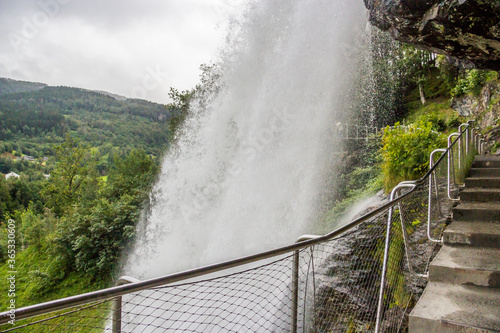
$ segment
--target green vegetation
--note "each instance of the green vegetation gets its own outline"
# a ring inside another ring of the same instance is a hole
[[[38,159],[47,156],[51,156],[51,145],[63,143],[66,133],[94,147],[99,151],[102,165],[106,164],[108,158],[118,151],[129,151],[134,148],[143,148],[148,154],[159,156],[166,148],[168,144],[170,122],[176,111],[176,106],[170,105],[162,105],[141,100],[119,100],[101,93],[76,88],[58,87],[47,87],[34,91],[8,94],[0,96],[0,153],[5,152],[11,153],[15,150],[19,156],[28,155]]]
[[[385,130],[383,135],[373,140],[371,145],[346,143],[346,165],[340,171],[335,185],[339,188],[334,194],[335,199],[328,203],[329,208],[320,216],[319,229],[324,232],[328,232],[345,212],[357,202],[383,188],[387,193],[401,181],[418,179],[428,170],[429,156],[432,150],[446,147],[446,135],[457,130],[458,126],[468,120],[451,108],[451,99],[465,95],[476,96],[487,83],[499,84],[498,72],[472,69],[465,69],[457,67],[444,56],[439,56],[388,40],[381,34],[375,31],[371,65],[374,72],[377,90],[373,93],[368,91],[373,100],[371,104],[376,108],[376,124],[396,126]],[[351,117],[363,125],[365,120],[362,115]],[[488,108],[499,103],[493,95],[489,102]],[[393,99],[396,94],[398,102],[391,102],[392,111],[386,104]],[[360,91],[367,91],[361,84]],[[491,150],[498,149],[498,143]],[[457,173],[458,178],[463,177]]]
[[[16,282],[19,289],[25,291],[25,297],[22,292],[17,304],[24,305],[49,299],[57,295],[53,292],[73,276],[85,277],[84,280],[91,282],[81,291],[90,290],[97,285],[101,286],[108,285],[114,278],[122,251],[133,238],[143,204],[146,202],[158,168],[157,163],[141,149],[133,149],[130,153],[114,156],[113,163],[109,168],[106,182],[101,181],[89,147],[68,136],[64,143],[55,147],[57,162],[49,180],[45,180],[36,188],[24,188],[32,183],[21,180],[3,181],[15,189],[23,190],[29,194],[40,194],[27,202],[17,202],[9,197],[9,192],[5,193],[7,203],[13,203],[13,208],[8,207],[4,210],[5,220],[11,218],[16,221],[16,243],[19,254],[17,259],[19,276],[27,277]],[[1,229],[0,245],[2,262],[7,259],[7,229],[4,223]]]
[[[118,100],[104,94],[75,88],[52,87],[0,78],[0,200],[0,274],[9,271],[7,220],[15,220],[16,259],[15,266],[18,273],[16,283],[16,308],[32,304],[111,286],[118,272],[123,251],[133,239],[142,209],[148,204],[149,194],[159,168],[160,155],[165,151],[186,117],[188,106],[196,90],[179,92],[173,88],[169,94],[173,102],[167,106],[140,100]],[[1,293],[0,301],[8,305],[8,293]],[[21,176],[5,179],[4,175],[12,172]],[[7,279],[0,281],[0,288],[7,290]]]
[[[407,126],[401,126],[397,122],[394,128],[387,127],[382,138],[383,145],[382,150],[382,169],[384,180],[384,187],[387,193],[401,181],[408,180],[414,180],[423,176],[429,168],[429,157],[431,152],[436,149],[446,147],[446,136],[443,134],[434,130],[431,122],[420,122]]]
[[[382,139],[383,145],[381,152],[382,160],[381,167],[384,177],[384,187],[387,192],[401,180],[411,180],[419,178],[428,170],[428,161],[430,152],[436,148],[446,148],[445,134],[456,131],[459,125],[467,120],[451,108],[451,99],[466,95],[477,97],[486,83],[498,83],[498,72],[472,69],[464,69],[457,67],[444,56],[432,57],[429,52],[421,51],[416,51],[412,46],[402,46],[404,55],[400,60],[400,66],[406,74],[402,78],[407,81],[403,85],[407,88],[405,93],[406,111],[403,117],[398,120],[407,127],[397,127],[392,130],[386,130]]]
[[[491,81],[498,79],[498,72],[472,69],[465,72],[457,78],[456,84],[451,90],[451,96],[459,96],[465,94],[472,94],[478,96],[482,87],[486,82]]]
[[[34,91],[47,87],[47,85],[42,83],[38,83],[23,81],[19,81],[6,78],[0,78],[0,95],[2,95],[14,93]]]

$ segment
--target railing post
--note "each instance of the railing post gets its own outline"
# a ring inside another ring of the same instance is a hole
[[[385,286],[388,260],[390,244],[390,235],[392,224],[392,215],[394,206],[389,208],[389,210],[386,231],[386,237],[385,242],[383,263],[381,275],[381,282],[379,291],[379,295],[376,320],[375,333],[378,333],[380,329],[381,319],[383,307],[383,298]],[[394,197],[400,188],[405,187],[411,187],[413,188],[417,185],[414,183],[406,182],[402,182],[395,187],[391,190],[390,201],[394,200]]]
[[[456,187],[455,173],[455,169],[453,160],[453,156],[452,137],[455,136],[460,135],[460,133],[454,132],[456,133],[451,133],[448,137],[448,166],[447,170],[448,186],[448,198],[453,201],[457,201],[460,199],[456,199],[452,198],[451,193],[451,181],[452,181],[451,177],[451,173],[453,173],[453,182]]]
[[[466,144],[465,151],[467,157],[469,153],[469,137],[470,127],[469,125],[466,129]]]
[[[297,333],[298,325],[298,298],[299,286],[298,288],[299,280],[298,274],[299,272],[299,268],[300,250],[294,251],[292,269],[292,303],[291,312],[292,310],[291,317],[291,333]],[[302,242],[308,240],[320,238],[322,236],[314,235],[302,235],[297,239],[296,243]]]
[[[121,309],[122,311],[122,296],[120,296],[113,299],[112,308],[112,313],[113,311],[112,318],[112,333],[121,333],[122,314]]]
[[[471,128],[471,134],[470,141],[471,139],[470,145],[473,156],[476,152],[475,151],[476,148],[475,147],[475,132],[474,134],[475,129],[473,128]]]
[[[459,140],[459,169],[461,169],[462,159],[464,154],[463,147],[464,146],[462,138],[463,136],[463,132],[466,132],[467,130],[468,124],[466,124],[464,123],[459,126],[458,132],[462,134],[460,135]],[[465,131],[461,128],[465,127],[463,126],[467,126]],[[465,162],[465,157],[464,159],[464,164]],[[466,152],[465,155],[466,157]]]
[[[429,177],[429,187],[428,210],[428,222],[427,233],[429,241],[439,243],[443,241],[435,239],[431,236],[431,228],[432,206],[432,180],[434,177],[434,181],[436,188],[436,199],[438,207],[439,213],[441,216],[441,211],[438,186],[436,175],[434,174],[436,173],[435,169]],[[430,158],[429,167],[431,170],[434,165],[434,161],[433,157],[436,152],[442,152],[443,154],[447,152],[447,149],[437,149],[430,153]]]
[[[291,333],[297,333],[298,311],[298,282],[299,260],[299,250],[295,250],[293,257],[292,280],[292,293],[291,326]]]
[[[478,152],[479,154],[479,149],[478,145],[479,139],[481,135],[481,133],[479,131],[479,127],[475,127],[474,130],[474,146],[476,155]]]
[[[474,121],[472,120],[470,120],[466,122],[468,125],[466,135],[466,151],[467,157],[472,147],[471,142],[473,138],[473,127]]]
[[[112,308],[112,333],[120,333],[122,332],[121,328],[122,324],[122,296],[119,296],[113,299]],[[128,276],[123,276],[118,279],[116,286],[124,285],[126,284],[140,282],[141,280]]]

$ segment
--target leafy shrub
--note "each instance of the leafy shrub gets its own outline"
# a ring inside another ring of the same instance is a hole
[[[441,148],[446,146],[446,139],[445,135],[434,131],[431,123],[424,121],[404,127],[401,127],[398,122],[394,128],[386,127],[382,140],[383,144],[382,151],[382,171],[384,178],[384,186],[387,193],[400,181],[417,179],[424,175],[428,169],[429,163],[429,155],[434,149]]]
[[[433,131],[443,131],[447,129],[447,122],[445,116],[437,112],[432,112],[434,113],[428,113],[423,115],[419,118],[420,122],[427,123],[429,123]]]
[[[133,149],[128,156],[115,156],[113,165],[110,169],[106,182],[99,185],[100,197],[89,200],[79,200],[73,205],[71,210],[62,217],[60,225],[54,238],[55,243],[59,253],[68,266],[77,271],[84,272],[97,281],[105,281],[109,279],[118,267],[120,256],[135,234],[135,227],[139,220],[142,204],[146,202],[157,170],[157,164],[142,150]]]
[[[451,96],[459,96],[465,94],[471,93],[478,96],[483,85],[487,82],[498,78],[498,73],[493,71],[488,71],[473,69],[470,70],[467,70],[464,76],[459,78],[455,86],[451,91]]]
[[[134,203],[134,197],[124,194],[120,199],[114,202],[104,198],[94,202],[93,208],[90,212],[88,207],[79,207],[73,211],[71,215],[63,221],[64,225],[58,233],[56,240],[62,251],[69,255],[69,263],[73,265],[77,271],[84,271],[98,280],[109,278],[117,266],[119,259],[122,250],[134,236],[135,226],[139,218],[140,210]]]
[[[33,203],[30,203],[29,207],[23,211],[19,213],[21,229],[20,230],[22,236],[24,240],[23,245],[27,246],[32,245],[38,247],[40,247],[45,237],[46,233],[46,226],[44,225],[44,221],[42,217],[36,214],[35,209]]]
[[[459,73],[459,68],[455,66],[449,61],[447,60],[445,55],[437,55],[436,60],[436,66],[439,68],[440,76],[443,80],[446,90],[446,95],[448,96],[455,85],[456,79]]]

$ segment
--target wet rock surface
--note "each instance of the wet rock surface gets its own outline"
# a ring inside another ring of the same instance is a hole
[[[366,6],[370,13],[370,22],[381,30],[389,31],[396,40],[408,43],[429,51],[444,54],[455,57],[482,69],[500,70],[500,2],[488,0],[364,0]]]
[[[377,309],[383,252],[387,222],[387,211],[358,226],[325,246],[320,252],[329,253],[319,265],[315,273],[317,290],[314,315],[314,331],[320,332],[373,331]],[[394,331],[405,330],[409,313],[425,288],[426,280],[412,274],[408,274],[400,230],[392,238],[393,245],[398,249],[392,253],[400,258],[391,257],[397,264],[390,269],[392,273],[385,294],[384,313],[381,325],[382,331]],[[426,224],[422,223],[412,228],[408,235],[409,253],[412,270],[419,273],[425,272],[430,260],[435,254],[438,248],[428,242]],[[419,210],[419,214],[412,217],[420,216],[423,197],[419,195],[415,200],[408,200],[403,209],[408,212]],[[389,200],[383,193],[378,193],[383,198],[378,208]],[[357,217],[367,214],[377,207],[369,207]],[[393,220],[393,230],[398,229],[399,224],[398,220]],[[443,202],[443,217],[449,214]],[[437,225],[444,225],[446,219],[443,218]],[[397,281],[403,282],[404,286],[398,286]],[[397,274],[402,280],[395,279]]]

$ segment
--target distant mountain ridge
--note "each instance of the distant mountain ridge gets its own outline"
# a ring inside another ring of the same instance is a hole
[[[119,101],[123,101],[128,99],[127,97],[116,94],[110,93],[105,91],[97,90],[92,90],[95,92],[103,94],[114,98],[115,99]]]
[[[176,112],[169,106],[138,99],[131,99],[101,91],[96,91],[79,88],[49,86],[45,84],[14,80],[0,77],[0,153],[20,149],[26,154],[34,156],[47,154],[52,144],[61,143],[67,133],[96,148],[104,154],[114,151],[129,151],[134,148],[142,148],[149,154],[158,156],[167,148],[170,137],[170,121]]]
[[[42,89],[48,86],[47,84],[35,82],[21,81],[15,80],[13,79],[0,77],[0,95],[15,93],[35,91]]]
[[[50,86],[44,83],[26,81],[16,80],[9,78],[4,77],[0,77],[0,95],[25,92],[36,91]],[[100,90],[91,90],[80,88],[72,87],[70,88],[86,90],[96,92],[108,96],[112,97],[117,100],[122,101],[129,99],[124,96]],[[57,87],[64,87],[62,86],[54,86]]]

